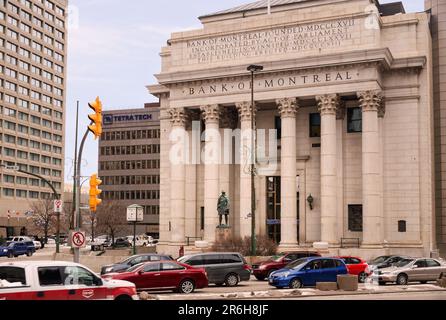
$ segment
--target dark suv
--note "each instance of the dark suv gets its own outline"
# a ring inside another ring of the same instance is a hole
[[[141,254],[130,257],[126,259],[121,262],[115,264],[103,266],[101,269],[101,275],[112,273],[118,273],[126,271],[129,268],[141,263],[153,261],[159,261],[174,260],[171,256],[166,255],[150,254]]]
[[[219,285],[225,284],[230,287],[236,286],[241,281],[250,281],[251,269],[244,258],[240,253],[201,253],[185,256],[177,259],[179,262],[184,263],[197,268],[204,268],[207,272],[209,283],[213,283]]]
[[[259,280],[263,280],[270,277],[268,276],[273,272],[283,268],[290,263],[298,259],[310,257],[320,257],[321,255],[316,252],[299,251],[297,252],[285,252],[273,257],[267,261],[264,262],[258,265],[257,264],[253,265],[253,273],[255,277]]]

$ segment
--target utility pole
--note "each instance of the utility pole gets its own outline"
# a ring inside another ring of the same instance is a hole
[[[251,167],[250,171],[251,175],[251,252],[252,256],[255,256],[257,251],[256,234],[256,229],[255,231],[256,223],[256,216],[255,212],[256,210],[255,203],[256,205],[255,188],[256,164],[255,127],[255,114],[254,110],[255,106],[254,93],[254,73],[258,72],[263,70],[263,66],[257,65],[250,65],[247,69],[251,74]]]

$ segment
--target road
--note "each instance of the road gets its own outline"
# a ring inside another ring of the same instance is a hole
[[[414,292],[392,293],[388,293],[368,295],[346,295],[331,297],[303,297],[297,299],[304,300],[442,300],[446,300],[446,290],[441,292]]]

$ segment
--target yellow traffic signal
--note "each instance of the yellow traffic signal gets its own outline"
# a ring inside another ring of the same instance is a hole
[[[93,133],[96,139],[102,135],[102,103],[99,98],[98,96],[95,101],[91,103],[89,103],[89,107],[95,111],[95,114],[88,115],[89,119],[94,123],[88,127],[89,131]]]
[[[98,186],[102,184],[102,180],[98,179],[97,174],[93,174],[90,179],[90,183],[89,202],[90,209],[93,213],[97,211],[97,206],[101,204],[102,200],[97,197],[102,193],[102,190],[98,189]]]

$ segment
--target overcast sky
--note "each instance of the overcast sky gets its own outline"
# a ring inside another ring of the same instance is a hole
[[[80,100],[80,129],[84,130],[89,121],[87,116],[90,112],[87,103],[99,95],[103,101],[105,109],[134,108],[142,107],[144,103],[155,101],[155,98],[148,94],[145,85],[157,83],[152,75],[160,72],[160,62],[159,51],[173,31],[201,28],[197,16],[229,8],[250,2],[249,0],[222,0],[218,1],[202,0],[187,1],[183,0],[170,0],[160,1],[138,0],[125,1],[119,0],[70,0],[72,6],[70,22],[68,54],[66,161],[66,183],[72,183],[72,164],[73,160],[76,100]],[[97,142],[90,136],[86,144],[82,175],[87,176],[97,171]],[[424,11],[424,0],[404,0],[404,4],[407,12]],[[380,1],[384,3],[393,1]]]

